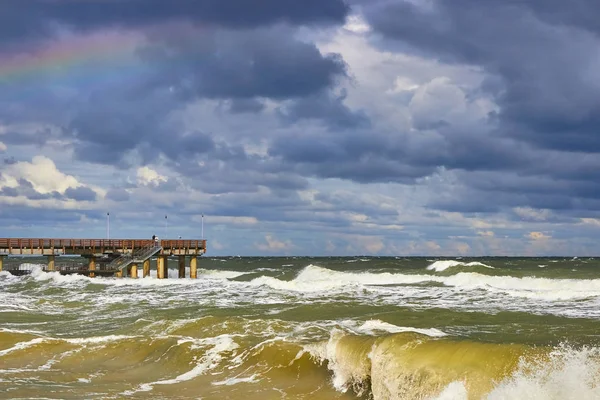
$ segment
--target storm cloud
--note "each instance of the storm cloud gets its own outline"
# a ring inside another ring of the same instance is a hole
[[[264,241],[290,242],[302,254],[344,254],[377,250],[378,254],[412,254],[436,248],[440,251],[527,252],[531,232],[545,232],[537,238],[564,250],[568,229],[582,233],[581,241],[569,248],[594,252],[591,245],[600,233],[600,138],[600,42],[599,3],[592,1],[435,0],[427,1],[383,0],[263,0],[252,2],[241,0],[56,0],[4,1],[0,13],[0,141],[6,162],[0,168],[0,221],[26,234],[36,208],[44,221],[55,212],[67,229],[96,229],[93,234],[102,234],[105,215],[110,211],[112,227],[122,235],[151,236],[167,214],[180,235],[196,235],[204,214],[217,251],[247,255],[269,250]]]

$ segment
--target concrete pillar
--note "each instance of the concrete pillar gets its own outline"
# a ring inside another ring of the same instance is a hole
[[[157,278],[159,279],[163,279],[168,278],[168,266],[167,257],[163,255],[159,255],[157,258]]]
[[[48,271],[55,271],[55,257],[54,255],[50,255],[49,257],[48,255]]]
[[[115,277],[120,278],[124,277],[123,276],[123,274],[122,270],[118,270],[120,271],[115,272]]]
[[[150,259],[148,259],[143,262],[143,276],[144,278],[150,275]]]
[[[185,255],[180,255],[178,256],[179,274],[179,278],[185,278]]]
[[[89,277],[95,277],[96,263],[96,258],[95,256],[91,256],[89,259],[88,270],[89,268]]]
[[[130,278],[134,278],[134,279],[138,277],[138,268],[137,264],[133,264],[129,266],[129,270],[128,274]]]
[[[0,272],[2,272],[3,268],[3,260],[4,256],[0,256]]]
[[[192,256],[190,260],[190,278],[192,279],[196,279],[197,277],[197,258],[196,256]]]

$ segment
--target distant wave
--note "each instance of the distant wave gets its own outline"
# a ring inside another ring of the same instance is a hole
[[[450,260],[439,260],[441,261],[436,261],[427,267],[427,270],[432,270],[437,272],[441,272],[453,267],[462,266],[470,267],[479,266],[491,269],[495,268],[491,266],[480,262],[473,262],[465,263],[460,261]]]
[[[277,290],[300,292],[323,292],[337,289],[341,290],[350,286],[412,285],[430,282],[437,283],[466,290],[484,290],[492,292],[504,293],[512,296],[553,301],[575,299],[581,299],[600,296],[600,279],[556,279],[529,277],[491,276],[473,272],[461,272],[448,276],[441,276],[422,274],[355,272],[337,271],[324,268],[311,264],[303,269],[293,280],[288,281],[266,276],[258,277],[247,283],[253,286],[267,286]]]

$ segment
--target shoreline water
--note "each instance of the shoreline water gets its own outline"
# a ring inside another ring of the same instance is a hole
[[[0,389],[13,398],[226,398],[455,399],[502,398],[565,399],[600,398],[599,386],[600,262],[594,259],[552,258],[470,258],[466,259],[411,258],[203,258],[198,279],[128,279],[64,276],[35,269],[30,276],[17,277],[0,272]],[[170,269],[170,277],[175,278],[178,271]]]

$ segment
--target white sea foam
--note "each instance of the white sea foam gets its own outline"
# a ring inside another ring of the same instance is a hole
[[[71,338],[61,339],[68,343],[80,345],[93,344],[115,343],[121,340],[128,339],[134,339],[140,336],[120,335],[108,335],[106,336],[102,336],[82,338]]]
[[[532,360],[525,352],[517,370],[504,380],[496,383],[493,389],[481,399],[488,400],[529,399],[536,400],[559,400],[600,399],[600,387],[597,383],[600,376],[600,348],[592,348],[574,349],[568,346],[559,346],[550,353],[549,357],[541,356]],[[428,384],[389,369],[395,365],[385,346],[379,350],[377,342],[372,345],[371,351],[366,359],[359,354],[366,348],[340,346],[340,341],[346,336],[343,331],[333,330],[328,341],[323,343],[306,345],[305,350],[320,363],[327,361],[327,367],[333,372],[332,383],[336,390],[346,393],[350,388],[359,392],[365,388],[362,383],[369,379],[372,384],[374,400],[400,400],[405,397],[395,389],[402,387],[408,393],[415,395],[428,390],[417,385]],[[428,397],[429,400],[466,400],[473,397],[468,392],[469,385],[462,381],[457,380],[450,383],[438,394]],[[389,355],[392,365],[384,359]],[[357,341],[353,346],[361,346]]]
[[[431,398],[427,400],[468,400],[468,392],[463,382],[459,381],[454,381],[449,384],[439,395],[431,397]]]
[[[214,382],[212,382],[212,385],[221,386],[228,386],[235,385],[241,383],[255,383],[260,381],[260,380],[256,374],[252,375],[253,376],[243,378],[235,377],[229,378],[225,380]]]
[[[35,338],[33,339],[28,341],[20,342],[17,343],[13,346],[7,349],[3,350],[0,351],[0,357],[4,356],[7,354],[18,351],[26,349],[37,345],[47,340],[46,338]]]
[[[223,353],[230,352],[238,348],[240,346],[233,341],[233,335],[224,334],[216,337],[199,339],[185,339],[179,342],[179,344],[192,341],[198,347],[204,347],[211,346],[191,370],[179,375],[175,378],[156,381],[139,385],[136,390],[123,392],[122,394],[127,396],[139,392],[151,391],[155,385],[170,385],[191,380],[210,371],[220,364],[223,358]]]
[[[178,279],[179,273],[178,269],[168,269],[168,275],[169,279],[157,279],[157,275],[156,270],[151,270],[149,277],[137,279],[126,279],[110,277],[96,277],[92,278],[82,275],[75,274],[67,275],[62,275],[58,272],[46,272],[39,268],[32,270],[30,276],[35,280],[41,282],[48,281],[61,286],[74,285],[86,285],[90,283],[111,286],[143,286],[147,287],[156,286],[171,286],[175,285],[182,286],[196,285],[207,279],[222,280],[232,279],[245,274],[245,272],[230,271],[224,270],[216,270],[198,269],[198,279]],[[189,268],[186,268],[186,276],[190,277]],[[138,276],[141,276],[141,270],[138,270]]]
[[[12,333],[23,334],[42,335],[45,333],[44,332],[36,330],[28,329],[15,329],[3,327],[0,327],[0,332]]]
[[[410,327],[402,327],[379,320],[369,320],[360,325],[355,328],[357,332],[372,335],[376,334],[378,332],[398,333],[409,332],[413,332],[425,335],[432,337],[442,337],[447,335],[447,334],[437,329],[433,328],[426,329]]]
[[[426,268],[428,270],[432,270],[437,272],[441,272],[453,267],[462,266],[470,267],[477,266],[486,267],[484,268],[494,269],[494,267],[488,265],[480,262],[473,262],[465,263],[460,261],[450,260],[440,260],[434,262]]]
[[[114,305],[125,303],[157,305],[168,308],[194,304],[199,306],[244,307],[250,302],[254,304],[280,304],[289,302],[289,295],[294,296],[294,305],[313,303],[317,299],[338,295],[355,297],[357,301],[368,303],[390,304],[424,308],[435,307],[476,310],[524,310],[537,313],[549,313],[574,317],[600,317],[600,279],[556,279],[532,277],[494,276],[473,272],[459,272],[444,276],[436,274],[415,274],[410,271],[382,272],[374,270],[361,271],[338,271],[308,264],[291,281],[262,275],[250,281],[236,281],[230,279],[245,273],[235,271],[203,270],[200,279],[157,279],[154,275],[148,278],[130,279],[76,276],[62,276],[56,272],[48,273],[39,270],[29,277],[16,277],[14,282],[3,281],[2,286],[33,280],[43,286],[61,287],[70,289],[69,310],[79,312],[84,320],[98,320],[97,310],[101,308],[109,319],[118,315]],[[25,291],[16,296],[10,291],[0,290],[0,312],[38,312],[55,315],[64,313],[66,309],[62,299],[49,295],[44,296],[46,301],[38,302],[36,293]],[[92,291],[85,289],[92,285],[107,287]],[[138,311],[143,314],[144,307],[130,310],[134,317]]]
[[[526,398],[530,400],[567,400],[600,399],[600,387],[597,382],[600,377],[600,348],[585,348],[578,350],[573,349],[567,346],[560,346],[551,353],[549,360],[540,360],[532,362],[523,362],[518,371],[509,378],[502,382],[487,396],[487,400],[521,399]]]
[[[573,299],[583,299],[593,297],[600,297],[600,279],[557,279],[526,277],[491,276],[473,272],[460,272],[454,275],[442,277],[429,275],[358,272],[347,272],[330,270],[313,265],[305,267],[293,280],[286,281],[271,277],[262,276],[244,284],[249,284],[253,286],[266,286],[279,290],[308,293],[323,292],[338,289],[345,289],[349,287],[392,285],[406,285],[433,282],[463,290],[483,290],[518,297],[551,301],[557,301]],[[396,293],[400,289],[393,289]]]
[[[336,390],[343,392],[347,391],[351,382],[361,382],[367,377],[370,371],[364,368],[358,368],[354,365],[348,364],[343,361],[338,359],[337,348],[339,341],[344,337],[345,332],[334,328],[328,341],[324,343],[312,344],[304,346],[305,350],[315,359],[321,363],[327,360],[327,367],[333,374],[332,383]]]
[[[431,277],[427,275],[409,275],[385,273],[355,272],[354,273],[348,272],[336,271],[316,266],[311,264],[303,269],[293,280],[289,281],[280,280],[276,278],[263,276],[250,281],[250,284],[254,286],[261,286],[265,285],[276,289],[303,292],[314,292],[325,291],[337,288],[354,285],[377,285],[418,283],[431,280]]]

